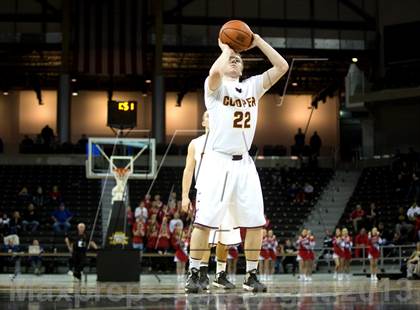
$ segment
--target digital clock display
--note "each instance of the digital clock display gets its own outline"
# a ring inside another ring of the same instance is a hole
[[[122,129],[129,128],[133,128],[137,126],[137,107],[138,105],[136,101],[128,101],[108,100],[108,110],[107,125],[114,128]]]

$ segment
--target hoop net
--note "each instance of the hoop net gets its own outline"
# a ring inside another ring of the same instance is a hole
[[[127,179],[130,175],[130,169],[126,168],[114,168],[113,170],[113,174],[116,180],[119,181],[123,181]]]

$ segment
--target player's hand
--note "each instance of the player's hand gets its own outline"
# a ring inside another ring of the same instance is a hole
[[[249,48],[245,49],[248,50],[249,50],[257,46],[258,42],[262,39],[261,38],[258,34],[254,33],[253,35],[253,39],[251,44]]]
[[[226,50],[230,51],[232,53],[234,52],[232,48],[231,50],[231,47],[228,45],[224,43],[223,44],[219,38],[218,40],[218,44],[220,48],[222,51],[223,53]]]
[[[190,207],[191,203],[189,198],[187,197],[182,199],[182,206],[181,211],[184,213],[189,213],[190,211]]]

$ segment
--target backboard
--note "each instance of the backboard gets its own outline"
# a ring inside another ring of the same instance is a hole
[[[113,169],[118,168],[127,168],[129,171],[129,179],[153,179],[156,172],[156,163],[155,140],[146,138],[100,138],[90,137],[88,141],[86,168],[86,177],[93,179],[100,179],[109,177],[113,177]]]

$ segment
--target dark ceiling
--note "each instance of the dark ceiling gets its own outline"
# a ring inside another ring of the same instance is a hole
[[[62,62],[63,48],[62,43],[46,43],[44,34],[30,36],[18,42],[0,43],[0,84],[5,89],[32,88],[34,79],[38,81],[42,88],[57,88],[59,75],[63,70]],[[353,56],[359,59],[359,65],[367,72],[371,72],[377,60],[375,49],[369,48],[363,50],[303,49],[286,48],[280,51],[289,62],[294,58],[328,58],[328,61],[295,62],[290,82],[296,82],[297,86],[290,86],[287,92],[298,93],[317,93],[332,84],[342,85]],[[219,51],[217,46],[201,46],[163,45],[162,65],[166,91],[194,90],[202,88],[205,77],[213,61],[217,58]],[[156,17],[149,8],[144,24],[147,28],[144,49],[144,69],[142,75],[124,75],[111,77],[106,75],[89,75],[76,72],[74,54],[70,48],[68,71],[78,78],[78,89],[106,89],[110,87],[122,90],[150,90],[144,80],[153,77],[155,51],[150,39]],[[374,20],[369,16],[365,16],[359,21],[314,21],[271,19],[250,19],[250,24],[257,27],[288,27],[305,28],[312,27],[330,29],[353,29],[374,31]],[[63,11],[46,0],[38,1],[43,10],[43,14],[0,14],[0,22],[37,22],[44,24],[50,22],[62,23]],[[180,16],[177,12],[194,1],[178,1],[179,5],[163,12],[163,23],[167,25],[217,25],[227,18]],[[252,50],[243,54],[245,61],[245,73],[249,75],[259,73],[268,68],[269,62],[257,51]],[[349,1],[340,0],[351,8],[362,17],[364,13]],[[285,77],[271,91],[279,93],[283,90]],[[68,5],[69,0],[62,0]]]

